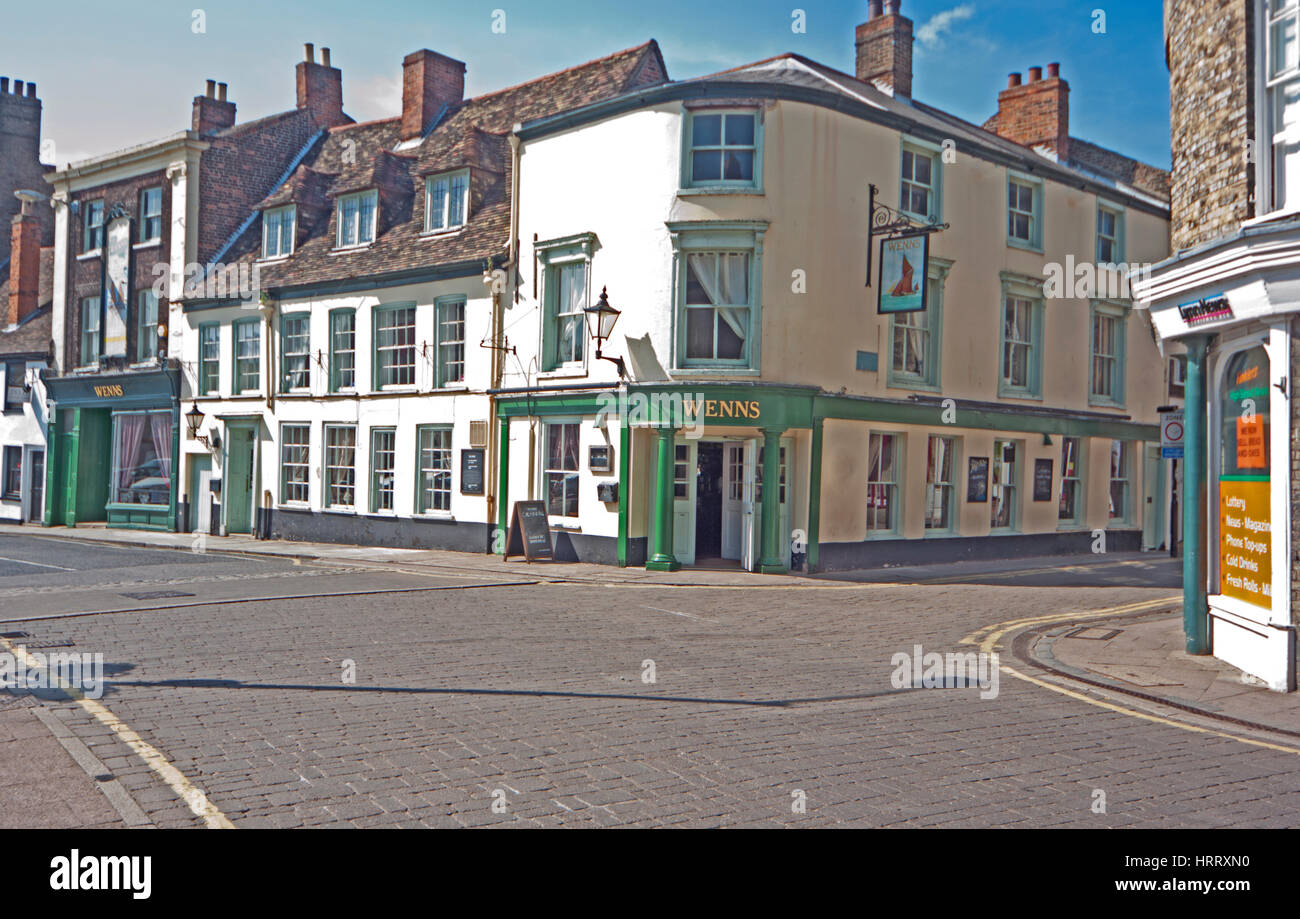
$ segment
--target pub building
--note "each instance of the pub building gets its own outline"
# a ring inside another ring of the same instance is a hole
[[[54,212],[53,331],[54,362],[44,378],[49,400],[45,526],[97,523],[126,528],[176,531],[187,515],[180,476],[182,365],[175,355],[181,340],[176,328],[183,283],[219,265],[222,249],[254,203],[268,193],[279,175],[322,131],[319,100],[300,89],[298,109],[236,126],[236,104],[226,98],[226,84],[209,80],[204,94],[194,98],[191,128],[166,138],[73,163],[49,174]]]
[[[1126,289],[1096,282],[1096,264],[1147,264],[1167,257],[1168,174],[1069,134],[1067,85],[1055,64],[1014,74],[982,127],[911,99],[911,22],[891,4],[872,3],[857,36],[856,76],[791,53],[700,79],[669,83],[519,126],[518,291],[506,315],[513,353],[495,396],[500,529],[516,501],[544,501],[558,557],[669,570],[685,565],[830,571],[947,560],[1158,549],[1169,544],[1169,480],[1159,457],[1158,408],[1170,385],[1145,312],[1134,308]]]
[[[1300,353],[1300,191],[1300,152],[1276,120],[1300,84],[1297,50],[1300,9],[1295,3],[1252,4],[1171,0],[1166,9],[1167,57],[1173,96],[1174,200],[1182,202],[1171,215],[1171,243],[1176,255],[1154,266],[1147,278],[1134,282],[1134,292],[1149,304],[1154,327],[1166,353],[1185,352],[1185,410],[1183,614],[1187,653],[1214,655],[1282,692],[1296,689],[1297,596],[1300,589],[1295,495],[1300,491],[1294,380]],[[1212,66],[1200,50],[1210,44],[1240,50]]]

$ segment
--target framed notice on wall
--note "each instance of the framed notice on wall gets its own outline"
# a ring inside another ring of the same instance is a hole
[[[968,463],[967,502],[980,503],[988,501],[988,494],[989,457],[970,457]]]
[[[1035,459],[1032,500],[1038,502],[1050,501],[1052,497],[1053,469],[1053,460],[1049,458]]]
[[[929,234],[922,233],[882,239],[880,245],[878,292],[878,314],[886,314],[925,310],[928,263]]]
[[[462,495],[484,495],[484,470],[486,450],[476,448],[474,449],[462,449],[460,456],[460,490]]]

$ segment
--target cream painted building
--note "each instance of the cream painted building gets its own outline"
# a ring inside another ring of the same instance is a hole
[[[1170,383],[1146,314],[1114,290],[1089,290],[1075,283],[1078,265],[1155,263],[1167,255],[1168,207],[1164,173],[1068,136],[1068,88],[1053,66],[1013,80],[984,129],[909,99],[911,23],[896,13],[875,15],[858,30],[860,80],[791,54],[698,80],[664,85],[517,127],[519,290],[504,313],[509,345],[517,349],[496,392],[501,474],[498,526],[515,500],[545,500],[559,556],[668,568],[718,559],[769,572],[807,564],[830,571],[895,563],[1031,554],[1156,549],[1167,541],[1168,517],[1156,411]],[[929,283],[922,311],[879,314],[881,236],[870,237],[874,200],[918,229],[929,227]],[[602,355],[626,360],[625,379],[611,361],[597,359],[582,314],[604,291],[620,316]],[[1053,113],[1043,137],[1027,136],[1018,112],[1047,100]]]

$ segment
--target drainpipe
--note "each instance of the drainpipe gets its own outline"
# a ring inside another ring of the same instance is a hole
[[[266,403],[269,410],[274,410],[274,398],[276,375],[275,361],[276,345],[274,338],[274,319],[276,312],[276,305],[275,300],[263,290],[260,299],[259,311],[264,319],[266,326],[266,334],[265,339],[267,343],[264,365],[267,373],[266,386]]]
[[[1208,339],[1202,335],[1187,340],[1187,372],[1185,384],[1185,456],[1183,466],[1183,618],[1187,653],[1193,655],[1209,655],[1206,547],[1207,511],[1207,411],[1206,372]]]

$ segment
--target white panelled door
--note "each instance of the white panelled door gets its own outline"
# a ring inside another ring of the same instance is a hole
[[[726,559],[740,559],[742,555],[741,548],[744,508],[745,466],[745,444],[740,442],[729,442],[724,445],[724,482],[723,486],[721,556]]]
[[[761,548],[761,501],[759,495],[757,464],[760,443],[758,439],[749,439],[743,444],[742,483],[741,495],[740,558],[742,567],[750,571],[757,571]]]
[[[674,462],[673,475],[674,503],[673,555],[681,565],[693,565],[695,561],[695,526],[697,471],[697,441],[678,438],[674,445]]]

